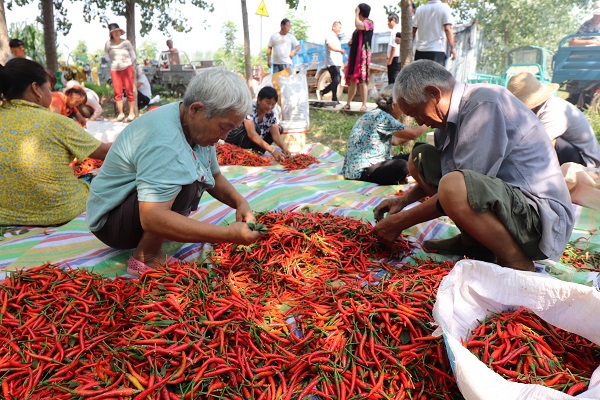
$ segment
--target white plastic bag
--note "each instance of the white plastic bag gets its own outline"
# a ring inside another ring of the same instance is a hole
[[[285,121],[305,121],[308,128],[309,124],[308,88],[307,82],[307,78],[305,73],[300,73],[285,77],[280,77],[282,114],[281,119]]]
[[[433,311],[434,319],[439,326],[434,335],[443,334],[455,376],[461,393],[468,400],[484,400],[488,399],[507,400],[526,400],[600,399],[600,368],[595,369],[588,390],[575,397],[541,385],[509,382],[489,368],[460,343],[461,338],[466,338],[471,329],[476,328],[487,315],[517,308],[524,306],[551,324],[584,337],[600,345],[600,293],[592,287],[562,281],[547,275],[531,272],[522,272],[479,261],[461,260],[441,282]]]

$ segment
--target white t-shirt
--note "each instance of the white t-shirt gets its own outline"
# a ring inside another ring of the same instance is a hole
[[[343,66],[343,54],[335,51],[330,50],[329,45],[330,45],[335,49],[341,49],[341,44],[338,36],[334,31],[330,31],[326,38],[325,42],[326,60],[327,66]]]
[[[150,84],[147,77],[144,73],[139,73],[137,79],[138,82],[142,85],[138,87],[138,91],[147,97],[150,98],[152,97],[151,88]]]
[[[537,115],[549,136],[552,141],[560,137],[574,146],[578,149],[585,162],[587,167],[600,167],[600,148],[593,129],[589,121],[586,117],[577,107],[565,100],[559,97],[550,97],[538,111]]]
[[[417,29],[415,41],[415,49],[419,51],[423,51],[446,52],[446,35],[444,29],[444,25],[453,23],[450,6],[438,0],[429,0],[426,4],[417,8],[413,21],[413,27]]]
[[[289,31],[286,35],[282,35],[278,32],[272,35],[268,43],[268,47],[272,47],[273,64],[285,64],[290,65],[292,62],[290,55],[291,50],[300,44],[298,41]]]
[[[401,27],[400,24],[396,24],[392,29],[390,33],[390,38],[388,43],[387,54],[388,59],[390,57],[391,49],[394,48],[394,57],[399,57],[400,55],[400,45],[395,43],[396,33],[399,32]]]

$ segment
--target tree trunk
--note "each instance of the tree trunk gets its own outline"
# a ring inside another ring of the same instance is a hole
[[[136,43],[135,39],[136,35],[135,24],[135,0],[126,0],[126,10],[125,14],[126,20],[126,34],[127,38],[131,43],[134,49],[136,49]]]
[[[412,34],[413,30],[412,25],[412,0],[401,0],[401,36],[402,34],[400,53],[400,62],[401,66],[409,65],[412,61],[413,55],[413,39]]]
[[[44,45],[46,57],[46,67],[53,71],[58,71],[59,67],[56,48],[57,47],[56,40],[54,13],[54,5],[53,0],[41,0],[42,14],[42,22],[44,34]]]
[[[244,50],[245,72],[246,81],[252,96],[254,98],[253,87],[253,83],[250,47],[248,17],[246,0],[241,0],[242,12],[243,27],[244,41]]]
[[[135,40],[136,36],[135,23],[135,0],[126,0],[126,35],[132,46],[133,46],[134,52],[136,51],[136,44]],[[136,116],[139,116],[139,111],[137,103],[137,98],[138,94],[137,87],[137,66],[134,59],[133,70],[134,80],[133,84],[134,104],[134,112]]]
[[[10,53],[9,48],[9,39],[5,14],[4,0],[0,0],[0,64],[4,65]]]

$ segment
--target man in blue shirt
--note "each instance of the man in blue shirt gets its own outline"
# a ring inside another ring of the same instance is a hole
[[[495,85],[465,85],[456,81],[444,67],[430,60],[419,60],[402,69],[397,78],[394,88],[394,98],[404,113],[415,118],[417,122],[435,128],[436,147],[424,144],[414,147],[409,160],[409,170],[417,182],[403,197],[383,200],[373,211],[378,222],[373,233],[388,244],[392,244],[403,230],[420,223],[445,215],[451,218],[461,231],[461,235],[445,240],[431,240],[424,243],[424,248],[497,262],[501,266],[522,270],[534,271],[533,260],[561,257],[574,225],[569,194],[550,140],[539,120],[524,104],[503,87]],[[409,209],[403,208],[430,195],[427,200]]]

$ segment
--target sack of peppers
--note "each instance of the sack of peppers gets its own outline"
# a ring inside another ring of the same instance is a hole
[[[48,265],[13,273],[0,286],[1,307],[0,312],[0,381],[3,399],[295,399],[452,399],[517,398],[509,396],[481,396],[462,379],[471,372],[463,369],[460,353],[453,345],[449,356],[444,343],[457,335],[456,343],[475,358],[460,340],[473,349],[484,343],[479,356],[492,353],[483,367],[504,382],[510,383],[491,370],[497,364],[508,370],[517,354],[534,358],[526,367],[536,373],[525,386],[559,393],[545,386],[580,393],[581,383],[589,384],[590,365],[598,365],[597,346],[578,363],[571,358],[541,361],[554,341],[529,338],[554,329],[518,310],[518,318],[487,314],[491,301],[481,302],[487,308],[476,316],[487,326],[480,329],[474,319],[445,322],[439,317],[452,315],[437,302],[437,317],[445,337],[434,335],[434,302],[443,277],[456,274],[453,263],[420,260],[415,264],[381,262],[391,256],[374,241],[370,225],[354,219],[330,214],[262,212],[251,228],[268,232],[263,241],[247,246],[217,244],[204,265],[178,263],[145,273],[138,279],[107,279],[86,270],[61,269]],[[551,382],[541,377],[560,362],[577,367]],[[521,343],[514,346],[503,332],[522,333]],[[572,315],[544,319],[568,329],[563,320],[574,319]],[[409,242],[399,240],[396,247],[407,254],[412,250]],[[533,322],[509,328],[507,321],[520,321],[524,318]],[[566,329],[589,339],[588,330]],[[516,379],[525,374],[525,360]],[[451,292],[446,278],[442,291]],[[536,310],[533,302],[521,304]],[[600,332],[595,321],[589,328]],[[521,350],[531,340],[531,350]],[[488,379],[484,372],[476,378]],[[457,300],[449,306],[462,304]]]
[[[466,399],[566,399],[573,398],[600,399],[600,292],[592,287],[563,281],[538,273],[523,273],[478,261],[464,260],[458,262],[452,271],[442,282],[438,292],[434,315],[449,348],[450,356],[455,360],[454,369],[461,392]]]

